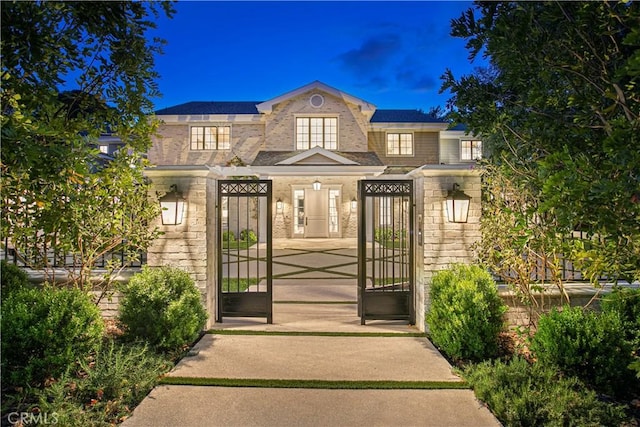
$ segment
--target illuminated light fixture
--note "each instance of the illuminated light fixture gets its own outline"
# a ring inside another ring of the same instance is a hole
[[[460,223],[466,223],[467,221],[471,197],[465,194],[460,188],[459,184],[454,183],[453,188],[448,194],[446,199],[447,217],[449,222]]]
[[[322,185],[320,181],[318,180],[317,180],[312,183],[313,190],[317,191],[320,190]]]
[[[184,208],[186,204],[186,200],[183,198],[182,194],[177,191],[177,187],[174,183],[170,188],[170,192],[160,198],[160,203],[162,210],[162,225],[177,225],[181,224],[183,220]]]
[[[283,211],[283,202],[279,197],[276,201],[276,213],[282,213]]]
[[[357,210],[357,201],[355,197],[351,199],[350,205],[351,211],[354,212]]]

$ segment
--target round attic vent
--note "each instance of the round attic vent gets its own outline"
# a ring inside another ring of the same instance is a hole
[[[318,94],[313,94],[310,98],[309,102],[312,107],[317,108],[321,107],[324,103],[324,99],[322,95]]]

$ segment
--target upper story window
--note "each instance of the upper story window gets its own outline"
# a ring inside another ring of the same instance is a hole
[[[230,148],[230,126],[195,126],[191,128],[191,140],[190,144],[191,150],[226,150]]]
[[[296,120],[296,150],[306,150],[318,146],[330,150],[337,150],[337,118],[333,117],[298,117]]]
[[[461,140],[461,161],[473,161],[478,160],[482,158],[482,141],[478,140]]]
[[[413,156],[413,133],[387,133],[387,156]]]

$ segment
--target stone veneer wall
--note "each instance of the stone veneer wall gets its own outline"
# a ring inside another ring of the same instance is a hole
[[[215,255],[215,235],[214,222],[209,220],[215,213],[215,179],[210,178],[208,170],[174,171],[148,170],[146,175],[151,178],[153,185],[153,190],[161,193],[168,192],[172,184],[176,185],[187,201],[183,222],[179,225],[162,225],[160,217],[155,225],[164,233],[156,239],[148,251],[147,262],[149,266],[169,266],[176,267],[188,272],[195,282],[203,297],[203,303],[210,315],[209,325],[213,323],[215,310],[214,280],[216,268]]]
[[[475,259],[471,246],[480,239],[481,191],[481,180],[479,172],[468,166],[455,167],[449,166],[432,166],[423,168],[420,172],[421,176],[417,177],[416,184],[422,191],[421,200],[416,200],[417,210],[417,215],[422,215],[422,225],[421,229],[423,244],[422,248],[423,254],[421,269],[419,273],[420,281],[417,281],[419,291],[418,296],[424,298],[424,310],[417,310],[417,323],[424,323],[424,314],[429,308],[429,284],[434,274],[454,263],[471,263]],[[446,206],[446,198],[454,183],[459,184],[461,190],[471,197],[469,214],[467,223],[451,223],[447,221]]]
[[[177,124],[173,123],[160,125],[157,135],[153,139],[153,143],[148,153],[148,157],[151,163],[158,165],[225,165],[236,156],[246,164],[250,164],[255,158],[258,152],[264,148],[264,124],[260,122],[252,123],[241,123],[216,121],[212,122],[206,121],[192,121],[194,122]],[[222,125],[231,127],[231,148],[227,150],[190,150],[190,128],[192,126]]]
[[[296,150],[295,144],[296,140],[296,116],[315,117],[338,117],[338,151],[355,152],[362,152],[367,151],[367,131],[369,124],[369,118],[359,111],[359,107],[322,91],[318,90],[312,90],[280,103],[275,106],[273,112],[266,116],[265,133],[268,137],[265,146],[265,150],[280,150],[289,151]],[[314,108],[309,103],[310,96],[317,93],[325,98],[325,104],[320,108]]]

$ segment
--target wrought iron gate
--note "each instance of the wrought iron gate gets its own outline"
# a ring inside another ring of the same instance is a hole
[[[359,204],[358,249],[358,306],[361,323],[365,324],[366,320],[382,319],[387,320],[407,320],[410,324],[415,324],[414,289],[415,275],[414,271],[413,180],[363,180],[358,182]]]
[[[268,324],[272,323],[272,242],[271,238],[272,224],[272,180],[219,180],[218,184],[217,199],[218,233],[217,240],[218,266],[217,277],[218,299],[217,321],[222,322],[224,317],[265,317]]]

